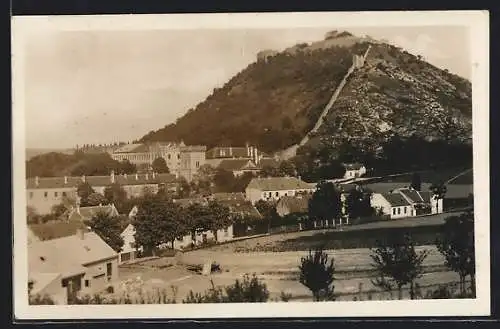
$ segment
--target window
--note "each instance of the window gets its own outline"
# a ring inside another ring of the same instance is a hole
[[[107,263],[107,276],[111,276],[112,274],[112,263]]]
[[[48,196],[48,192],[44,192],[44,197],[46,198]]]
[[[171,154],[168,154],[167,157],[169,161],[171,158]]]
[[[62,287],[67,287],[67,280],[65,279],[63,279],[61,283]]]
[[[391,209],[394,211],[392,211],[394,216],[395,214],[396,216],[396,208]]]
[[[180,159],[180,154],[177,154],[177,159]]]
[[[279,196],[279,192],[275,192],[275,196],[278,197]]]
[[[33,197],[33,192],[29,192],[29,198],[32,199]]]
[[[63,198],[64,197],[68,196],[67,195],[67,194],[64,190],[62,193]]]
[[[407,211],[407,207],[404,207],[404,212],[406,215]]]
[[[58,192],[54,192],[54,196],[57,197],[58,197]]]
[[[198,161],[196,161],[196,168],[199,168],[200,164],[200,162]]]
[[[398,208],[398,216],[401,212],[401,208]]]
[[[89,280],[86,280],[84,281],[85,287],[90,287],[90,283]]]

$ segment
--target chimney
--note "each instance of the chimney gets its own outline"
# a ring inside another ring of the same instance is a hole
[[[247,141],[246,146],[247,152],[247,156],[251,156],[250,151],[249,145]]]
[[[113,169],[111,172],[110,179],[111,177],[111,183],[115,183],[115,174]]]
[[[84,182],[85,183],[86,182],[86,178],[85,175],[82,175],[81,179],[83,183]]]
[[[39,178],[37,175],[35,178],[35,185],[38,186],[39,186]]]
[[[249,146],[249,156],[252,160],[253,158],[253,147],[251,146]]]
[[[258,156],[258,150],[255,146],[254,151],[254,158],[255,158],[254,160],[255,164],[258,164],[259,161]]]
[[[229,156],[232,157],[233,155],[232,151],[232,147],[230,145],[229,150]]]
[[[81,239],[82,240],[84,240],[84,233],[83,229],[80,228],[76,230],[76,233],[77,237]]]
[[[136,173],[135,175],[135,179],[138,180],[138,174]]]
[[[68,179],[67,176],[64,176],[64,184],[67,184],[68,183]]]

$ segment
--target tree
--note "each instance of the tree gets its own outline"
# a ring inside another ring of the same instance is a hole
[[[283,175],[279,168],[277,166],[267,165],[261,169],[260,174],[261,177],[282,177]]]
[[[209,219],[207,227],[209,229],[213,232],[216,242],[218,241],[217,234],[217,230],[224,229],[228,227],[233,224],[233,220],[230,215],[230,211],[228,207],[216,201],[210,201],[208,205],[209,215]]]
[[[158,173],[169,173],[169,169],[165,160],[163,157],[158,157],[152,162],[152,166],[153,170],[154,171]]]
[[[124,242],[123,238],[121,237],[122,229],[121,223],[119,217],[110,216],[104,212],[100,211],[98,213],[85,223],[87,225],[97,234],[112,248],[117,252],[120,252],[123,246]]]
[[[101,194],[99,193],[93,193],[89,195],[87,199],[87,205],[90,206],[95,206],[99,205],[106,204],[107,199]]]
[[[276,208],[274,204],[270,202],[262,200],[260,200],[255,203],[255,207],[259,212],[266,221],[267,219],[268,227],[268,232],[272,224],[272,223],[279,219],[279,216],[276,210]]]
[[[36,224],[39,222],[40,216],[37,212],[35,208],[30,206],[27,206],[26,210],[27,218],[27,224]]]
[[[77,190],[77,194],[80,199],[80,205],[83,206],[87,206],[88,204],[88,197],[95,192],[91,186],[88,182],[83,182],[78,185]]]
[[[301,258],[301,263],[299,267],[300,273],[299,281],[312,292],[314,301],[328,300],[332,301],[335,300],[334,293],[334,274],[335,270],[333,258],[328,261],[328,255],[320,249],[313,252],[311,250],[307,256]]]
[[[297,174],[296,166],[295,165],[292,161],[284,160],[279,165],[279,171],[282,176],[296,176]]]
[[[196,241],[196,235],[209,229],[208,225],[210,218],[210,213],[208,207],[198,203],[193,203],[183,210],[183,214],[186,225],[187,230],[190,232],[192,241]]]
[[[412,179],[410,187],[414,189],[415,190],[420,191],[421,189],[421,178],[420,174],[416,173],[415,172],[412,176]]]
[[[434,198],[437,199],[443,199],[447,191],[447,188],[445,184],[441,182],[435,182],[430,186],[430,190],[432,193]]]
[[[152,251],[154,255],[157,246],[164,243],[172,243],[173,248],[175,239],[180,238],[187,230],[185,223],[182,219],[180,206],[171,201],[167,202],[154,198],[146,198],[140,203],[138,212],[134,221],[134,225],[136,230],[135,238],[137,246],[143,246],[146,251]]]
[[[345,201],[346,203],[346,209],[348,214],[350,218],[354,218],[365,217],[373,215],[375,211],[371,206],[370,198],[370,194],[365,192],[358,186],[356,189],[350,192]]]
[[[445,258],[445,263],[448,268],[458,273],[460,280],[460,291],[463,296],[466,292],[465,285],[466,276],[470,276],[471,280],[471,289],[475,293],[475,255],[474,232],[474,216],[473,212],[468,212],[458,216],[452,216],[446,219],[442,229],[441,236],[437,243],[438,250]]]
[[[309,218],[313,220],[328,221],[333,219],[335,223],[335,219],[340,217],[341,213],[342,205],[341,207],[340,193],[332,183],[323,181],[318,184],[317,189],[313,194],[311,199],[309,200],[308,209]]]
[[[119,172],[126,174],[132,174],[137,172],[137,168],[136,165],[132,164],[128,159],[123,159],[119,164]]]
[[[371,281],[373,284],[386,290],[392,290],[395,285],[398,290],[398,297],[402,300],[402,287],[408,284],[410,285],[410,296],[413,300],[415,296],[415,283],[416,279],[420,278],[423,272],[422,264],[428,254],[428,250],[424,250],[419,253],[415,252],[415,244],[407,233],[402,239],[398,237],[393,238],[385,245],[377,241],[378,247],[372,250],[371,257],[373,261],[372,265],[377,273],[377,278]]]
[[[105,188],[104,192],[104,196],[105,202],[106,200],[108,204],[113,204],[117,207],[121,207],[126,200],[127,198],[127,193],[122,186],[116,183],[113,184]]]
[[[217,169],[214,176],[214,181],[216,188],[218,192],[233,192],[234,187],[235,183],[235,178],[232,172],[222,169]]]
[[[51,210],[51,214],[53,215],[55,219],[59,219],[66,213],[68,209],[64,203],[60,203],[53,206],[52,206]]]
[[[191,186],[184,177],[180,177],[178,180],[177,190],[177,194],[178,198],[185,198],[190,196],[191,192]]]

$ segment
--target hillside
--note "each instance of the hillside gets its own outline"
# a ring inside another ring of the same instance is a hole
[[[127,161],[120,162],[112,159],[110,155],[106,153],[88,154],[81,152],[75,152],[72,154],[67,154],[55,152],[50,152],[35,156],[26,161],[26,178],[38,176],[43,177],[69,176],[92,175],[109,175],[112,169],[117,173],[135,173],[136,167]]]
[[[351,66],[354,55],[362,55],[371,44],[371,49],[363,66],[352,73],[321,125],[307,146],[318,144],[336,145],[356,141],[364,148],[376,149],[391,136],[423,138],[427,141],[443,140],[447,142],[466,141],[471,137],[471,83],[460,77],[435,67],[422,59],[396,47],[368,38],[359,38],[346,32],[333,32],[321,41],[293,46],[280,53],[269,51],[269,56],[263,56],[236,75],[176,122],[143,137],[141,141],[162,141],[183,140],[188,144],[204,144],[209,147],[217,145],[244,145],[247,141],[257,145],[265,152],[276,152],[298,143],[315,125],[325,106]]]

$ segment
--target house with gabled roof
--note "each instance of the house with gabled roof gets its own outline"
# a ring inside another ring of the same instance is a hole
[[[308,207],[309,201],[313,195],[307,194],[301,195],[299,194],[294,196],[284,196],[280,198],[276,205],[276,210],[279,216],[283,217],[290,214],[304,214],[308,213]]]
[[[70,199],[76,200],[78,186],[83,183],[89,183],[96,192],[103,194],[106,188],[114,185],[118,185],[124,189],[128,197],[133,197],[142,196],[146,190],[156,193],[161,187],[170,190],[176,190],[178,183],[176,175],[172,174],[161,174],[153,173],[126,175],[128,174],[116,175],[113,171],[109,176],[53,177],[39,177],[29,178],[26,180],[27,206],[32,207],[39,214],[49,214],[54,206],[60,204],[64,201]]]
[[[42,241],[57,239],[69,236],[74,235],[79,231],[77,230],[83,230],[84,232],[88,232],[91,230],[81,221],[64,221],[58,220],[56,221],[51,221],[44,223],[32,224],[28,225],[28,232],[29,242]]]
[[[357,178],[363,176],[367,172],[366,168],[363,164],[359,163],[343,163],[343,167],[347,170],[346,171],[344,175],[344,178],[348,179],[349,178]]]
[[[307,183],[296,177],[269,177],[265,178],[253,178],[247,186],[245,191],[247,200],[251,201],[254,205],[258,200],[270,201],[274,200],[275,202],[284,196],[294,196],[301,193],[304,194],[313,193],[316,189],[316,185],[314,184]]]
[[[443,199],[436,199],[431,192],[425,191],[418,191],[411,188],[399,188],[388,192],[378,193],[373,193],[371,197],[371,204],[373,208],[382,210],[383,213],[390,216],[390,218],[397,218],[417,216],[429,214],[443,213]]]
[[[68,221],[77,221],[84,222],[90,220],[98,214],[103,213],[110,217],[114,217],[119,216],[119,214],[114,204],[102,205],[94,206],[80,207],[77,202],[77,206],[68,213]]]
[[[249,173],[256,174],[262,169],[255,165],[253,161],[249,159],[223,159],[220,163],[216,169],[220,169],[232,172],[235,177],[239,177],[245,173]]]
[[[76,234],[60,238],[34,242],[28,245],[28,278],[32,282],[33,292],[50,295],[59,304],[67,304],[69,300],[81,294],[91,294],[101,292],[118,280],[118,254],[95,233],[79,230]]]

